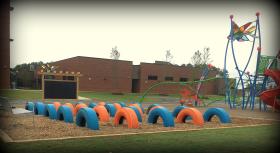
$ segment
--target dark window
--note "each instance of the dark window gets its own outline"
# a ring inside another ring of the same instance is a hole
[[[186,78],[182,77],[181,79],[180,77],[180,82],[187,82],[188,80],[188,78]]]
[[[55,79],[55,76],[53,75],[45,75],[44,78],[47,79]]]
[[[63,80],[74,80],[74,76],[63,76]]]
[[[166,79],[164,80],[169,81],[173,81],[173,77],[168,76],[164,78]]]
[[[153,75],[149,75],[148,78],[148,80],[157,80],[159,78],[157,76]]]

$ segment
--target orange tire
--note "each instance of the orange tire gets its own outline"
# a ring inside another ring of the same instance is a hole
[[[53,106],[54,105],[57,112],[58,109],[61,105],[61,103],[59,102],[53,102]]]
[[[104,107],[106,106],[99,105],[93,108],[93,109],[97,114],[98,117],[101,122],[108,122],[110,120],[110,116],[106,108]]]
[[[123,107],[118,103],[113,103],[113,104],[117,111]]]
[[[138,104],[134,103],[136,104],[129,104],[129,106],[135,106],[138,110],[140,112],[141,116],[143,116],[143,112],[141,108]]]
[[[64,105],[69,107],[71,110],[74,117],[76,114],[75,109],[73,105],[74,104],[69,103],[65,103]]]
[[[201,112],[198,110],[194,108],[185,108],[181,110],[178,115],[176,119],[176,122],[179,123],[184,123],[187,116],[191,116],[194,126],[195,125],[203,126],[204,122],[203,116]]]
[[[157,108],[161,108],[163,106],[158,106],[160,105],[156,106],[155,106],[151,108],[149,112],[150,112],[155,109]]]
[[[97,105],[105,106],[106,104],[106,102],[99,102]]]
[[[75,108],[75,113],[73,114],[78,114],[76,113],[80,110],[79,109],[86,107],[89,107],[87,105],[83,103],[80,103],[76,105]]]
[[[134,112],[135,111],[129,108],[124,107],[120,109],[116,112],[114,120],[114,125],[117,126],[120,124],[122,124],[123,119],[125,119],[128,125],[128,128],[139,128],[139,124],[136,113]]]

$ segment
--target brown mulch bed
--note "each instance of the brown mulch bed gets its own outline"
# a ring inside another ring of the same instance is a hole
[[[101,135],[116,134],[133,133],[154,132],[158,131],[179,130],[187,130],[209,128],[231,127],[238,126],[245,126],[261,124],[272,124],[276,121],[273,121],[262,119],[243,118],[237,117],[232,117],[232,123],[228,124],[221,124],[216,117],[210,122],[205,123],[203,127],[193,125],[190,120],[189,122],[183,124],[175,123],[175,127],[163,127],[161,119],[157,124],[148,124],[146,120],[146,116],[144,116],[144,120],[139,129],[128,129],[125,125],[121,125],[117,127],[113,127],[113,119],[107,123],[99,123],[101,129],[96,131],[89,129],[85,127],[79,127],[75,125],[75,123],[72,124],[61,121],[52,120],[46,117],[32,115],[18,116],[7,114],[0,117],[0,121],[1,123],[0,128],[10,136],[14,140],[42,139],[51,138],[71,137],[84,136],[90,136]],[[33,116],[34,118],[34,125],[33,122]]]

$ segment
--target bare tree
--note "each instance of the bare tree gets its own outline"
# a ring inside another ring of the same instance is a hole
[[[205,47],[203,50],[203,52],[201,64],[209,64],[213,62],[214,61],[210,59],[210,48],[209,47]]]
[[[172,58],[173,60],[173,56],[170,51],[171,50],[166,50],[166,55],[165,53],[166,61],[167,62],[171,62]]]
[[[200,51],[198,49],[191,58],[191,62],[194,66],[201,65],[202,59],[201,55],[202,57],[202,55]]]
[[[212,61],[210,57],[210,49],[209,47],[205,47],[203,50],[203,52],[200,52],[198,49],[191,58],[191,63],[195,66],[203,65],[211,63]]]
[[[117,50],[117,46],[113,47],[115,48],[112,48],[110,57],[113,59],[118,60],[120,56],[120,52]]]

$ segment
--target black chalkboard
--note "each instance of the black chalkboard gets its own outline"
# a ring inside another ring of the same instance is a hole
[[[63,81],[59,81],[45,80],[44,83],[44,99],[77,99],[77,82]]]

